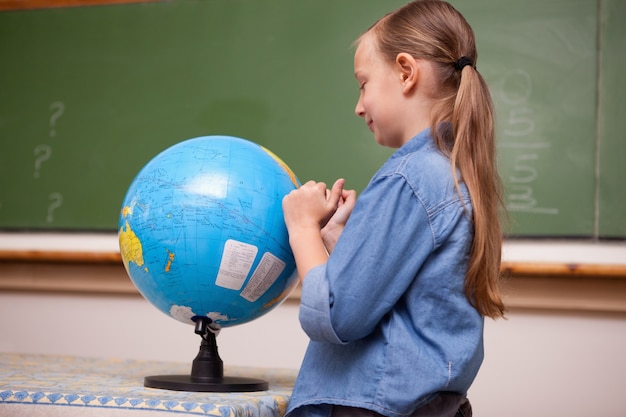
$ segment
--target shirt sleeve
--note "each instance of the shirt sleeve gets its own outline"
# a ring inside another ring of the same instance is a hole
[[[436,245],[436,238],[426,208],[411,185],[399,173],[375,178],[361,194],[350,218],[327,263],[311,269],[304,279],[300,312],[300,321],[303,329],[311,339],[343,344],[367,336],[398,301],[416,277],[422,265]]]

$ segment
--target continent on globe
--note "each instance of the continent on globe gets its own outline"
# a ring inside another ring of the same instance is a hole
[[[119,236],[120,248],[122,252],[122,258],[127,271],[129,267],[129,262],[132,262],[138,266],[143,266],[144,262],[143,260],[141,243],[128,224],[126,222],[125,229],[120,229]],[[124,213],[124,217],[128,215],[128,213]]]
[[[179,321],[192,324],[200,317],[208,317],[216,328],[244,323],[265,314],[286,299],[298,283],[295,265],[282,212],[282,198],[300,185],[297,177],[282,160],[269,150],[248,140],[227,136],[207,136],[187,140],[174,145],[157,155],[142,168],[129,187],[123,202],[119,222],[119,245],[125,268],[134,285],[147,300],[164,313]]]

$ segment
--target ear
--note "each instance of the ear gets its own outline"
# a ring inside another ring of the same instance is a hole
[[[402,92],[406,94],[412,91],[417,84],[419,77],[418,65],[416,59],[408,53],[399,53],[396,58],[395,65],[398,71],[402,85]]]

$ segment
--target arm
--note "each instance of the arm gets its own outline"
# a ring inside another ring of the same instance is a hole
[[[361,195],[350,216],[350,220],[327,262],[311,270],[303,283],[300,313],[300,321],[303,329],[311,339],[328,341],[332,343],[343,343],[359,339],[369,334],[395,304],[414,280],[417,272],[433,249],[434,241],[427,213],[413,192],[412,187],[405,182],[402,176],[388,176],[374,180]]]

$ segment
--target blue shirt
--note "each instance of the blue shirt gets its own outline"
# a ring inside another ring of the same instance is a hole
[[[310,270],[303,282],[300,312],[300,325],[311,339],[287,411],[291,417],[310,416],[329,416],[333,404],[369,409],[390,417],[407,416],[437,397],[440,392],[466,394],[477,373],[483,358],[483,318],[470,304],[464,295],[464,280],[473,233],[470,216],[471,208],[467,190],[461,183],[462,203],[454,185],[450,160],[436,148],[427,129],[397,150],[379,170],[359,197],[348,222],[327,262]]]

